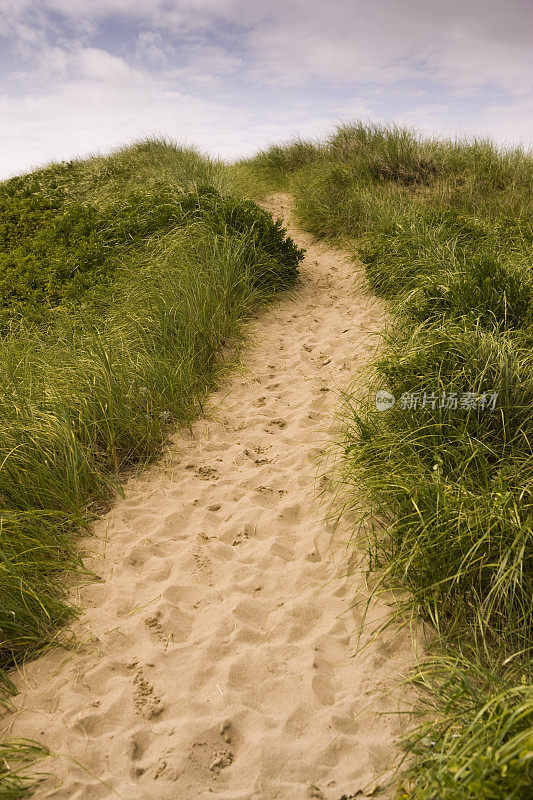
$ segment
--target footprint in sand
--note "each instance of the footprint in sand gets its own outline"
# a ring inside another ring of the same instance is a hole
[[[193,619],[181,611],[175,605],[165,604],[158,609],[151,615],[144,619],[145,626],[149,632],[152,640],[166,650],[184,641],[189,637],[192,627]]]
[[[52,659],[50,653],[26,665],[17,680],[19,711],[6,721],[11,737],[37,739],[65,756],[49,766],[56,776],[38,783],[32,800],[105,800],[117,796],[133,800],[193,800],[217,796],[222,800],[302,800],[307,797],[329,800],[361,796],[399,751],[395,743],[404,732],[406,715],[393,715],[389,688],[412,665],[410,632],[400,633],[401,645],[382,646],[393,636],[387,632],[359,658],[353,658],[353,636],[361,624],[360,608],[351,601],[368,590],[355,557],[352,566],[331,546],[333,531],[321,521],[315,494],[329,482],[323,475],[316,486],[311,457],[327,438],[338,393],[370,355],[361,344],[363,326],[380,329],[383,309],[350,291],[355,266],[338,252],[289,227],[297,243],[308,248],[299,292],[281,299],[250,323],[246,370],[223,378],[209,405],[211,416],[171,435],[166,458],[172,462],[171,474],[156,464],[128,483],[109,518],[103,517],[106,547],[101,582],[85,592],[89,607],[72,629],[84,646]],[[336,529],[337,542],[347,542],[352,531],[342,521]],[[284,197],[268,201],[276,217],[287,203]]]
[[[284,429],[287,425],[287,421],[283,419],[272,419],[264,429],[267,433],[272,434],[276,433]]]
[[[244,452],[246,456],[251,459],[256,466],[260,466],[271,463],[272,459],[261,457],[262,451],[263,453],[263,448],[255,448],[252,450],[245,448]]]
[[[272,545],[269,551],[270,556],[279,558],[286,562],[292,561],[295,556],[294,552],[291,548],[287,547],[283,540],[279,540]]]
[[[192,551],[193,564],[192,573],[200,582],[204,580],[211,581],[213,575],[211,565],[211,561],[204,549],[205,543],[209,540],[205,533],[199,533]]]
[[[148,719],[155,719],[161,715],[165,709],[165,706],[161,699],[155,692],[154,686],[146,679],[142,669],[138,666],[137,662],[133,662],[130,666],[133,671],[133,676],[132,680],[133,686],[133,700],[135,709],[137,713]]]
[[[327,706],[333,706],[335,701],[335,696],[332,683],[334,674],[331,664],[324,658],[318,655],[313,659],[312,666],[316,673],[312,679],[312,688],[320,703]]]
[[[153,738],[152,734],[148,729],[144,727],[132,732],[128,744],[128,757],[134,762],[142,759],[150,744]]]
[[[209,466],[202,466],[197,468],[195,473],[200,479],[205,480],[218,480],[218,474],[216,468]]]
[[[185,756],[176,759],[176,751],[169,750],[159,761],[154,772],[154,778],[163,778],[173,782],[176,793],[173,797],[186,797],[188,792],[194,787],[195,794],[199,791],[213,791],[222,777],[225,770],[233,765],[236,758],[236,749],[232,721],[224,721],[223,723],[197,734],[185,749]],[[181,747],[179,753],[184,752]]]
[[[253,500],[254,504],[258,505],[264,508],[269,508],[273,505],[277,504],[282,497],[287,494],[287,490],[280,489],[276,489],[270,486],[261,485],[255,489],[256,494]]]

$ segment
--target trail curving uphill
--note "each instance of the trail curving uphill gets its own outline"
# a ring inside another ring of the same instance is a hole
[[[264,206],[287,221],[290,235],[308,251],[302,267],[303,286],[294,297],[285,297],[249,324],[245,367],[211,397],[207,411],[191,430],[175,433],[161,461],[126,484],[125,495],[95,527],[97,537],[89,545],[100,553],[89,565],[104,579],[79,591],[84,613],[73,627],[78,645],[73,651],[58,648],[24,667],[15,679],[21,693],[15,698],[16,713],[5,719],[7,736],[37,738],[59,755],[42,767],[55,775],[44,779],[35,793],[36,800],[194,800],[199,797],[226,800],[297,800],[313,797],[329,800],[368,796],[398,753],[394,742],[406,724],[390,691],[413,662],[409,633],[387,633],[352,659],[360,612],[348,606],[364,584],[362,576],[346,577],[346,552],[331,547],[331,529],[321,521],[314,478],[317,449],[324,445],[338,399],[335,388],[343,388],[373,350],[369,334],[382,328],[382,310],[370,297],[352,295],[354,265],[346,255],[296,230],[290,221],[289,198],[279,193]],[[339,542],[349,534],[341,528],[336,535]]]

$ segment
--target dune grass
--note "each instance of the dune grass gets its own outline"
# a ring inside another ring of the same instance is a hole
[[[502,151],[486,140],[440,141],[421,138],[409,129],[357,123],[341,126],[327,141],[270,149],[248,163],[248,168],[293,193],[300,222],[317,236],[337,238],[363,261],[370,286],[390,303],[393,320],[384,335],[379,355],[361,386],[361,375],[343,403],[337,484],[341,510],[354,512],[361,522],[353,538],[365,546],[374,575],[374,596],[392,588],[401,599],[390,621],[422,616],[437,632],[435,652],[412,678],[422,689],[419,712],[429,714],[405,744],[410,755],[400,795],[418,800],[472,800],[479,798],[529,798],[533,779],[532,631],[533,617],[533,233],[532,220],[533,158],[522,150]],[[378,388],[392,392],[397,402],[388,411],[377,411],[373,401]]]
[[[401,128],[357,123],[342,126],[325,142],[298,141],[270,148],[250,161],[227,166],[161,140],[143,141],[109,156],[58,164],[0,184],[0,523],[0,703],[7,707],[13,687],[5,670],[65,637],[62,626],[76,614],[64,587],[84,570],[76,546],[77,536],[110,501],[121,474],[157,455],[170,425],[190,422],[226,365],[222,354],[239,339],[240,323],[257,304],[294,285],[301,253],[278,225],[246,198],[284,187],[293,192],[301,224],[318,236],[341,240],[364,264],[370,286],[389,302],[393,318],[363,388],[360,378],[343,403],[337,484],[341,509],[357,514],[361,523],[353,536],[369,555],[375,595],[395,589],[400,600],[391,620],[422,616],[438,633],[432,655],[411,678],[420,688],[420,725],[405,741],[408,756],[398,795],[415,800],[527,799],[533,782],[533,693],[531,639],[533,616],[533,415],[532,216],[533,158],[520,150],[502,151],[487,141],[435,141]],[[21,798],[28,785],[26,766],[47,752],[34,742],[11,742],[0,746],[0,798]],[[393,408],[378,413],[373,402],[376,389],[386,389],[398,399]]]
[[[0,701],[7,706],[13,689],[5,670],[59,641],[67,641],[61,627],[76,614],[65,586],[84,570],[76,545],[77,536],[108,503],[122,474],[156,456],[172,424],[188,424],[201,408],[206,394],[230,363],[226,354],[239,342],[240,323],[255,308],[296,283],[302,253],[286,235],[282,226],[245,197],[252,184],[243,172],[206,159],[194,151],[156,140],[136,144],[108,156],[56,165],[0,184],[0,531]],[[29,760],[46,753],[39,745],[6,742],[0,751],[0,798],[20,797],[28,783],[22,776]]]

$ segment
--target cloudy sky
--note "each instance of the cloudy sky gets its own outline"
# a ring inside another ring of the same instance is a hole
[[[503,144],[533,145],[533,0],[200,0],[0,0],[0,179],[48,161],[103,151],[148,134],[160,134],[198,145],[210,153],[231,158],[298,134],[307,137],[321,136],[341,120],[359,118],[408,123],[423,131],[449,135],[486,134]]]

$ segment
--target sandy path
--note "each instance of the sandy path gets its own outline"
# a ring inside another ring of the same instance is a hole
[[[95,528],[101,539],[90,542],[101,551],[93,566],[104,579],[81,590],[85,613],[73,627],[80,646],[74,652],[57,649],[29,665],[15,678],[21,694],[14,700],[19,710],[7,720],[7,734],[40,739],[60,755],[46,765],[57,777],[44,779],[34,798],[95,800],[119,797],[129,800],[179,800],[216,797],[225,800],[300,800],[311,796],[334,800],[371,788],[397,752],[393,743],[402,726],[394,701],[386,692],[405,672],[412,658],[408,633],[386,635],[353,659],[353,645],[359,611],[346,611],[363,579],[343,577],[347,562],[330,545],[331,530],[322,523],[314,483],[316,449],[324,444],[338,398],[332,388],[344,386],[373,349],[367,334],[380,327],[380,311],[364,297],[352,297],[354,266],[342,253],[289,228],[299,243],[309,249],[302,270],[304,285],[295,298],[284,298],[250,324],[245,369],[212,396],[206,415],[188,432],[176,433],[160,462],[125,485],[126,495]],[[277,194],[267,208],[287,218],[288,198]]]

